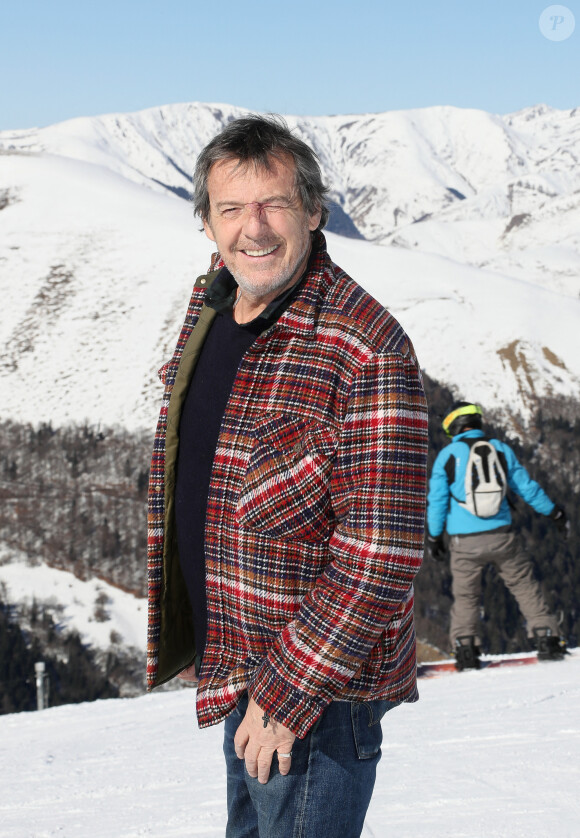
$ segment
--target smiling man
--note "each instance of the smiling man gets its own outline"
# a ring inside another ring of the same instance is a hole
[[[241,167],[239,161],[221,160],[213,166],[208,177],[208,192],[210,196],[210,213],[203,220],[205,230],[209,238],[215,242],[229,271],[235,278],[240,290],[236,320],[242,323],[256,316],[283,290],[294,283],[304,273],[311,248],[311,232],[318,228],[323,208],[319,207],[311,214],[305,213],[296,189],[293,159],[290,155],[284,154],[266,161],[268,168],[260,169],[251,164]]]
[[[412,584],[423,554],[427,419],[419,367],[410,341],[391,315],[329,259],[321,230],[328,219],[327,196],[315,154],[279,118],[251,116],[231,122],[199,155],[194,176],[195,209],[217,250],[208,273],[198,278],[173,358],[162,369],[165,392],[152,459],[149,514],[149,688],[177,676],[198,684],[197,712],[200,728],[223,721],[228,791],[228,838],[284,838],[298,835],[349,838],[361,835],[380,757],[383,715],[398,704],[417,700]]]

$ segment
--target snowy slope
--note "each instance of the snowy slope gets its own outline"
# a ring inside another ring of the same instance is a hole
[[[111,167],[111,137],[96,120],[76,120],[72,127],[83,127],[89,138],[71,140],[67,123],[54,127],[63,154],[33,149],[0,154],[0,182],[6,202],[0,213],[0,326],[0,416],[26,421],[81,422],[152,430],[161,392],[155,373],[173,349],[195,276],[207,268],[212,247],[193,219],[190,204],[145,177],[127,162],[128,152]],[[578,396],[580,375],[580,299],[561,290],[469,266],[449,257],[327,235],[331,256],[398,317],[413,339],[422,364],[431,376],[454,387],[457,393],[529,418],[536,396],[556,394]],[[135,145],[125,137],[129,151]]]
[[[84,645],[97,649],[107,650],[112,644],[112,634],[116,643],[137,654],[144,654],[146,646],[147,620],[147,600],[128,593],[98,578],[82,581],[69,572],[41,564],[33,567],[28,563],[25,556],[16,556],[10,551],[0,548],[0,559],[7,562],[0,565],[0,583],[5,601],[21,606],[44,605],[51,611],[60,630],[66,632],[73,631],[79,634]]]
[[[457,675],[420,683],[421,701],[393,710],[383,721],[383,756],[363,834],[365,838],[484,838],[577,838],[579,832],[580,740],[580,654],[561,662]],[[35,713],[0,716],[0,837],[5,838],[163,838],[223,836],[225,828],[225,774],[221,752],[222,725],[199,732],[194,718],[194,692],[186,690],[137,698],[64,706]]]
[[[155,373],[173,349],[195,277],[194,271],[206,269],[211,248],[208,239],[195,229],[189,204],[165,191],[154,192],[100,166],[60,157],[0,155],[0,179],[17,197],[0,215],[0,290],[3,302],[0,313],[1,371],[0,416],[37,422],[51,420],[55,423],[84,422],[152,428],[159,395]]]

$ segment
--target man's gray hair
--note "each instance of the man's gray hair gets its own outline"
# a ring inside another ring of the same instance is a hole
[[[206,145],[198,157],[193,178],[194,193],[193,198],[195,214],[205,221],[209,221],[210,203],[208,188],[208,177],[213,164],[223,160],[238,160],[241,165],[253,163],[256,167],[271,171],[273,158],[280,159],[284,154],[293,157],[296,169],[296,187],[306,213],[310,216],[321,209],[322,215],[317,229],[323,229],[329,217],[329,208],[326,201],[329,189],[323,183],[317,155],[307,144],[293,135],[282,117],[271,114],[267,116],[249,115],[232,121]]]

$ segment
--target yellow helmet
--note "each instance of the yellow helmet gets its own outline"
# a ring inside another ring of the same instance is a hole
[[[449,437],[453,437],[467,427],[480,429],[482,424],[482,410],[478,405],[466,402],[458,402],[452,408],[449,414],[443,419],[442,426],[445,432]]]

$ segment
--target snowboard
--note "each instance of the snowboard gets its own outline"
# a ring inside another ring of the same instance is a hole
[[[477,672],[485,669],[506,667],[523,666],[537,664],[538,660],[536,653],[531,652],[518,655],[513,655],[502,657],[484,657],[480,658],[480,666],[478,670],[474,669],[463,670],[463,672]],[[426,677],[430,678],[460,672],[455,668],[455,659],[445,659],[447,660],[419,663],[417,667],[417,678]]]

